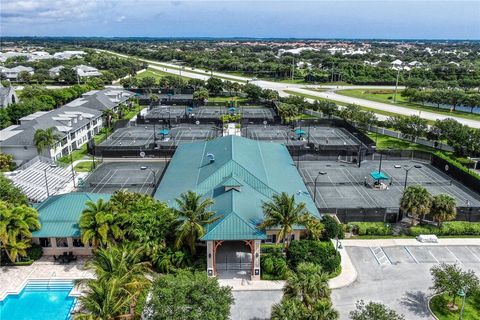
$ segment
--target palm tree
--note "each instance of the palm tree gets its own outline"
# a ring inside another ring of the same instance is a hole
[[[400,201],[400,207],[403,212],[409,213],[412,217],[412,226],[414,223],[414,221],[420,217],[423,217],[430,212],[432,197],[426,188],[420,185],[415,185],[409,186],[404,190],[402,197]]]
[[[290,196],[287,193],[283,192],[277,196],[277,194],[273,195],[273,201],[269,202],[263,203],[262,207],[265,217],[264,221],[258,226],[262,229],[271,228],[280,228],[277,237],[277,243],[286,239],[284,242],[284,246],[288,246],[293,230],[294,225],[304,225],[309,213],[304,202],[296,204],[294,195]]]
[[[106,109],[102,111],[102,116],[105,120],[107,124],[107,127],[111,127],[112,121],[117,116],[115,112],[111,109]]]
[[[177,228],[177,238],[175,242],[175,245],[177,249],[181,248],[185,244],[189,247],[191,254],[194,255],[196,251],[195,245],[199,238],[203,237],[205,233],[205,226],[214,222],[221,218],[221,216],[214,217],[215,212],[207,210],[215,202],[211,199],[206,199],[201,202],[201,196],[192,191],[188,191],[187,193],[183,193],[180,198],[175,200],[178,207],[179,208],[174,210],[182,221]]]
[[[79,303],[79,308],[78,312],[74,314],[73,320],[112,320],[124,318],[127,318],[129,312],[129,308],[133,297],[123,286],[120,280],[115,278],[109,281],[90,279],[84,283],[85,289],[80,297],[78,297]]]
[[[433,214],[433,219],[438,221],[438,226],[441,226],[442,222],[447,221],[454,220],[457,214],[456,209],[456,199],[448,194],[440,194],[433,197],[431,208],[432,216]]]
[[[55,144],[60,141],[61,137],[62,138],[60,134],[55,127],[50,127],[50,128],[43,130],[45,129],[38,129],[35,131],[34,138],[34,144],[36,147],[37,151],[39,155],[45,150],[54,148]]]
[[[113,213],[107,201],[106,203],[103,199],[99,199],[96,203],[91,201],[86,201],[86,207],[83,211],[79,221],[79,225],[81,230],[82,242],[85,244],[91,242],[95,248],[99,246],[108,246],[110,245],[123,236],[123,232],[119,226],[120,222],[119,216]]]
[[[331,291],[328,285],[328,281],[329,279],[328,274],[323,272],[321,266],[311,263],[300,263],[297,268],[297,273],[291,273],[288,278],[284,290],[284,298],[298,298],[308,309],[312,309],[317,300],[330,297],[330,293]]]
[[[305,307],[302,304],[299,299],[285,299],[285,298],[281,300],[281,302],[273,305],[272,310],[271,316],[271,320],[304,320],[304,316],[307,311]]]
[[[308,318],[310,320],[334,320],[338,319],[339,315],[338,311],[334,310],[331,301],[328,299],[322,299],[320,300],[319,300],[314,304],[312,309]]]
[[[5,250],[9,258],[12,262],[17,261],[18,256],[26,256],[26,250],[30,245],[31,231],[38,230],[40,227],[38,212],[34,209],[24,205],[12,207],[0,200],[0,250]]]
[[[129,308],[128,314],[133,315],[138,298],[141,293],[151,285],[151,272],[150,263],[141,261],[144,254],[143,248],[130,246],[114,246],[109,248],[101,248],[95,251],[94,259],[89,261],[85,264],[85,268],[92,271],[95,275],[95,280],[87,279],[83,279],[76,281],[76,285],[83,285],[87,287],[85,294],[85,300],[81,300],[82,304],[85,302],[85,313],[90,314],[104,310],[111,310],[112,308],[116,310],[112,315],[126,314]],[[115,290],[109,290],[105,291],[104,285],[113,286]],[[109,299],[111,295],[116,296],[117,301]]]

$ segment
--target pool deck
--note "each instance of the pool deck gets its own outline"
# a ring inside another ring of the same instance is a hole
[[[18,294],[29,280],[70,280],[86,278],[91,278],[94,276],[91,272],[84,270],[83,266],[86,260],[80,259],[69,264],[62,264],[54,263],[52,258],[43,257],[29,266],[8,266],[0,267],[0,302],[9,294]],[[75,288],[70,295],[76,295]]]

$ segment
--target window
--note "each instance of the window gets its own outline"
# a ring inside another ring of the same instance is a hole
[[[73,247],[84,247],[84,246],[80,238],[73,238]]]
[[[269,234],[268,236],[267,234],[267,239],[264,241],[267,243],[276,243],[276,234]]]
[[[56,243],[57,247],[68,247],[68,243],[67,238],[56,238]]]
[[[40,246],[44,248],[46,248],[51,247],[51,243],[50,238],[39,238]]]

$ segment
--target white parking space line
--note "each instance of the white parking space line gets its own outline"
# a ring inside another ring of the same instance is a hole
[[[404,248],[407,252],[413,259],[415,262],[415,263],[419,264],[419,263],[417,259],[415,257],[410,251],[407,247],[404,247]]]
[[[448,248],[449,247],[444,247],[454,258],[455,256],[456,261],[461,262],[459,263],[464,263]]]
[[[431,251],[427,249],[427,250],[429,253],[434,259],[437,263],[439,263],[438,259],[435,257]]]
[[[465,247],[472,255],[474,257],[480,262],[480,258],[468,247]]]

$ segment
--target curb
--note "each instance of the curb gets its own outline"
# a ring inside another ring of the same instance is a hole
[[[441,294],[435,294],[428,297],[427,302],[427,306],[428,310],[433,318],[436,320],[439,320],[439,318],[437,318],[437,317],[433,312],[430,307],[430,302],[432,298],[433,300],[433,298],[442,294],[444,293],[439,293]]]
[[[337,289],[349,286],[354,283],[357,279],[358,275],[357,271],[352,263],[344,245],[343,249],[338,249],[341,256],[341,262],[342,272],[336,277],[329,280],[329,285],[330,289]],[[341,282],[341,283],[332,285],[332,281]]]

